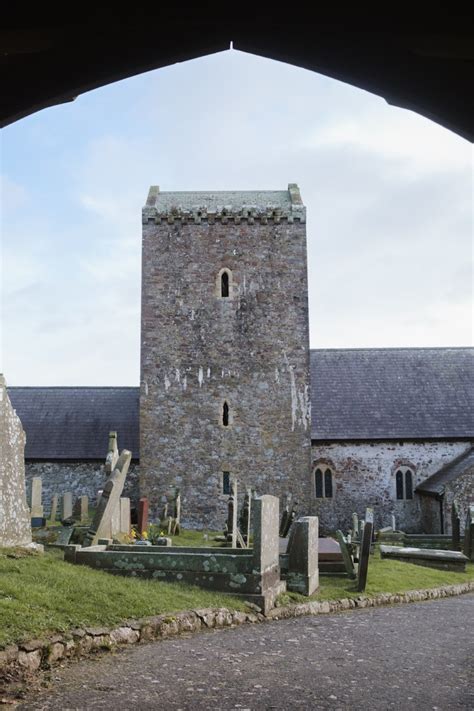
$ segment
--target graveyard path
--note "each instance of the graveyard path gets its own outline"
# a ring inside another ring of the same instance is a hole
[[[72,663],[53,672],[53,687],[22,703],[20,709],[114,709],[199,709],[239,710],[286,709],[388,709],[445,710],[474,708],[474,642],[472,631],[474,616],[474,594],[435,601],[289,620],[202,633],[134,647],[99,659]]]

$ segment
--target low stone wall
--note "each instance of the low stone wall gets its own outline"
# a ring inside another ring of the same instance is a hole
[[[31,499],[31,482],[34,477],[42,477],[42,500],[44,507],[45,515],[50,515],[51,501],[54,494],[61,496],[67,492],[72,492],[74,500],[83,495],[88,495],[90,504],[95,504],[98,490],[103,488],[106,479],[105,470],[105,456],[103,461],[75,462],[37,462],[27,461],[25,469],[28,503]],[[131,499],[132,504],[138,503],[139,497],[138,487],[139,465],[132,462],[130,466],[122,495]]]
[[[42,639],[32,640],[0,650],[0,674],[11,668],[22,670],[25,674],[51,668],[66,658],[79,658],[95,652],[107,651],[126,645],[173,637],[182,633],[197,632],[203,630],[237,626],[246,623],[253,623],[311,615],[325,614],[363,608],[444,598],[474,591],[474,581],[460,584],[395,594],[381,593],[373,597],[362,596],[331,601],[314,601],[273,608],[266,617],[259,613],[235,611],[224,608],[206,608],[145,618],[137,621],[125,621],[118,627],[85,627]]]

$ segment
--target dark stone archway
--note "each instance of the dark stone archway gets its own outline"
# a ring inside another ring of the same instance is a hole
[[[79,5],[74,15],[39,4],[34,12],[19,5],[3,12],[1,64],[2,68],[0,125],[4,126],[45,107],[72,100],[81,93],[142,72],[229,48],[231,41],[236,49],[286,62],[327,75],[382,96],[391,104],[411,109],[434,120],[469,140],[474,140],[474,112],[472,96],[473,43],[467,16],[449,11],[448,6],[430,7],[429,14],[418,21],[411,10],[394,10],[391,15],[382,7],[376,14],[358,4],[349,9],[318,7],[312,10],[257,2],[246,9],[245,5],[229,6],[212,3],[154,4],[144,8],[102,7],[86,12]],[[286,88],[282,85],[282,102]]]

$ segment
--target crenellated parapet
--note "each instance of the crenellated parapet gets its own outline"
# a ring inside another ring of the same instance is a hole
[[[306,223],[306,209],[303,204],[298,186],[290,183],[287,191],[262,191],[176,192],[160,192],[159,186],[151,186],[146,203],[142,211],[142,224],[152,223],[157,224],[166,223],[171,224],[175,222],[200,224],[204,222],[213,223],[218,222],[239,224],[243,222],[250,224],[257,222],[262,224],[286,222],[291,223],[297,222]]]

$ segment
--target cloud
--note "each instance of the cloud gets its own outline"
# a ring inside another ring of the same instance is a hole
[[[4,346],[5,371],[13,384],[138,384],[139,377],[141,212],[150,184],[159,184],[163,190],[285,189],[288,182],[299,182],[307,211],[311,338],[312,347],[361,347],[397,345],[465,345],[472,337],[469,281],[471,277],[471,150],[465,141],[414,113],[386,105],[379,97],[301,69],[234,51],[202,58],[120,82],[82,96],[75,105],[59,106],[41,113],[9,130],[6,192],[12,199],[4,224],[4,330],[9,340]]]
[[[424,175],[442,172],[469,171],[472,160],[472,148],[464,139],[417,114],[406,110],[376,104],[370,106],[370,111],[365,110],[355,116],[339,118],[318,128],[303,138],[301,144],[304,148],[311,149],[338,147],[356,149],[365,153],[382,156],[387,162],[387,168],[398,173],[408,180],[415,178],[420,174]]]

